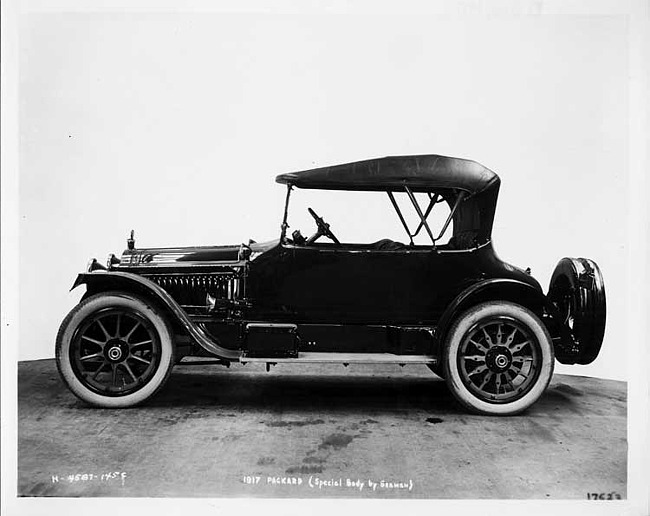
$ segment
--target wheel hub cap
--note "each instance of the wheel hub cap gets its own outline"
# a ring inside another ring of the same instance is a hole
[[[496,373],[502,373],[510,368],[512,361],[512,353],[504,346],[497,346],[490,349],[486,355],[486,364],[489,370]]]
[[[129,352],[129,347],[123,340],[119,339],[115,339],[108,341],[105,347],[105,355],[107,360],[112,363],[117,363],[122,361],[128,356]]]
[[[122,354],[121,350],[117,347],[112,347],[114,348],[110,348],[108,353],[109,357],[110,358],[114,360],[118,360],[121,358]]]

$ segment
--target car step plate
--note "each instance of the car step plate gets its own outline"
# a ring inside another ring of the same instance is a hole
[[[266,358],[262,357],[248,357],[244,356],[239,360],[243,363],[253,362],[270,363],[340,363],[344,364],[359,363],[381,363],[404,364],[435,364],[437,361],[435,357],[428,355],[398,355],[387,353],[336,353],[314,352],[299,352],[297,357],[286,357],[280,358],[270,357]]]

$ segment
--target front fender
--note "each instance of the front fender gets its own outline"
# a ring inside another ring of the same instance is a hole
[[[443,313],[439,321],[436,332],[438,346],[443,343],[450,328],[457,316],[471,307],[483,302],[493,300],[508,301],[524,306],[533,312],[545,322],[542,317],[545,310],[551,314],[555,310],[542,291],[537,289],[531,285],[518,280],[505,278],[494,278],[480,281],[471,285],[461,292],[449,305]]]
[[[98,293],[103,291],[116,290],[131,292],[144,298],[153,300],[163,307],[167,312],[204,350],[222,359],[238,361],[242,355],[241,351],[228,349],[221,346],[215,339],[208,337],[202,329],[192,322],[184,310],[163,288],[151,281],[138,275],[124,272],[95,270],[87,273],[79,273],[71,289],[72,290],[81,285],[86,283],[89,292]]]

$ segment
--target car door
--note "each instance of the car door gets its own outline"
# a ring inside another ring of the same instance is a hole
[[[272,318],[306,323],[373,324],[417,325],[431,323],[437,319],[447,298],[451,285],[458,282],[458,270],[451,261],[430,247],[408,248],[390,251],[373,249],[368,246],[356,246],[328,244],[316,244],[308,246],[283,244],[259,262],[252,264],[249,284],[258,309]]]

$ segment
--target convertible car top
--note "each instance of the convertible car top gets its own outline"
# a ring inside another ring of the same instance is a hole
[[[498,175],[475,161],[437,155],[416,155],[414,156],[398,156],[379,158],[277,175],[276,182],[306,189],[351,190],[385,190],[402,189],[407,186],[414,191],[426,191],[445,189],[460,189],[472,195],[491,189],[498,190],[500,182]]]
[[[432,207],[438,202],[446,201],[452,211],[454,234],[467,236],[478,245],[490,240],[500,183],[500,179],[497,174],[475,161],[437,155],[416,155],[385,157],[278,175],[275,182],[305,189],[368,191],[383,191],[387,192],[410,237],[414,236],[409,231],[393,196],[393,192],[406,191],[422,219],[426,219]],[[413,192],[427,192],[432,202],[426,210],[421,210],[413,196]],[[433,192],[440,194],[434,198]]]

